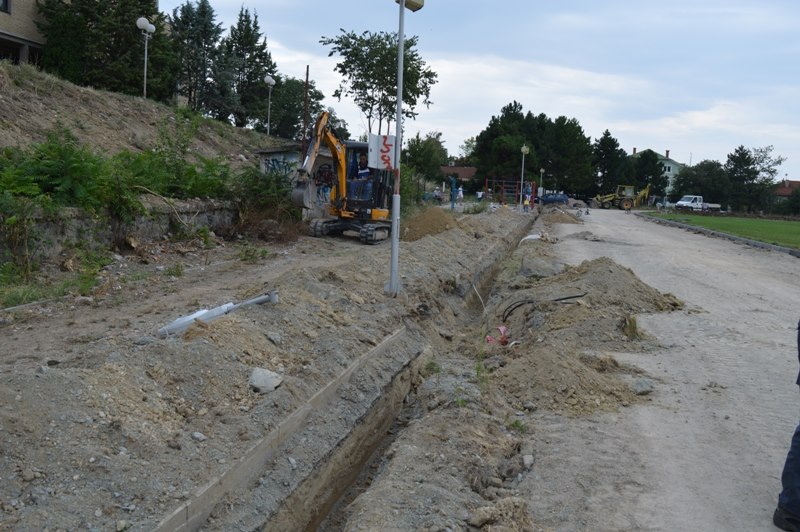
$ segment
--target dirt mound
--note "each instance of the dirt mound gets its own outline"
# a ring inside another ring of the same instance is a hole
[[[567,267],[560,275],[520,278],[518,265],[530,258],[547,254],[548,243],[540,240],[527,242],[519,248],[500,275],[508,285],[493,299],[494,309],[491,319],[484,322],[488,343],[477,348],[488,371],[507,395],[516,399],[519,408],[533,409],[542,407],[577,415],[626,406],[637,400],[631,384],[638,372],[633,368],[621,367],[606,351],[650,349],[650,340],[638,332],[634,315],[640,313],[669,311],[681,308],[682,303],[671,294],[663,294],[641,282],[631,271],[606,258],[585,262],[575,267]]]
[[[435,207],[429,207],[419,213],[407,221],[403,221],[403,226],[401,230],[401,240],[410,242],[418,240],[424,236],[436,234],[456,227],[456,220],[452,213],[441,208]]]
[[[544,207],[542,211],[541,218],[544,223],[549,224],[562,223],[577,224],[582,222],[574,216],[558,207]]]
[[[29,65],[18,66],[3,62],[0,66],[0,127],[5,133],[0,139],[0,147],[25,147],[44,141],[48,133],[58,128],[66,128],[76,136],[80,143],[106,155],[128,150],[134,153],[154,148],[161,131],[176,136],[176,116],[173,108],[143,98],[80,87],[40,71]],[[279,141],[248,129],[237,128],[209,119],[203,119],[197,132],[190,144],[190,151],[207,158],[223,158],[232,165],[252,164],[257,160],[256,151],[273,145]]]

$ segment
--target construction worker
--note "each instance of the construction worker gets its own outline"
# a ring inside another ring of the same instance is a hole
[[[798,425],[794,432],[781,477],[782,489],[779,495],[777,507],[773,515],[773,524],[782,530],[800,532],[800,425]],[[800,361],[800,322],[798,322],[798,358]],[[800,375],[799,373],[796,383],[800,386]]]

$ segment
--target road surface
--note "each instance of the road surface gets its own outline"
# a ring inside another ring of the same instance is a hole
[[[558,224],[553,230],[560,239],[554,250],[569,265],[605,255],[634,271],[641,280],[663,292],[671,292],[686,303],[684,311],[640,317],[637,325],[657,338],[662,347],[651,353],[613,353],[618,360],[643,368],[658,382],[651,402],[589,419],[564,422],[564,418],[544,417],[537,431],[546,442],[537,458],[536,474],[527,479],[535,522],[544,530],[596,530],[745,531],[776,530],[770,521],[780,487],[780,473],[800,408],[800,398],[794,383],[798,369],[795,327],[800,316],[800,259],[778,252],[761,250],[660,225],[621,211],[593,210],[582,225]],[[584,231],[592,232],[597,241],[564,236]]]

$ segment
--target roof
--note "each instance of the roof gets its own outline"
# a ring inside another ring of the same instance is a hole
[[[795,190],[800,189],[800,181],[784,180],[779,182],[777,187],[775,191],[775,195],[785,197],[791,196]]]
[[[477,168],[472,166],[440,166],[441,171],[444,175],[448,176],[456,174],[458,181],[467,181],[471,179],[475,176],[477,172]]]

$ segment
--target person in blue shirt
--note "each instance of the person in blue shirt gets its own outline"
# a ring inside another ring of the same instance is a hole
[[[372,192],[372,186],[373,170],[368,167],[367,155],[362,152],[359,156],[358,166],[355,175],[350,177],[355,179],[348,184],[348,188],[352,188],[355,199],[363,200],[370,199]]]
[[[777,507],[773,515],[773,524],[782,530],[800,532],[800,425],[798,425],[794,432],[781,477],[782,490],[779,495]],[[800,362],[800,322],[798,322],[798,358]],[[800,384],[800,373],[795,383]]]

